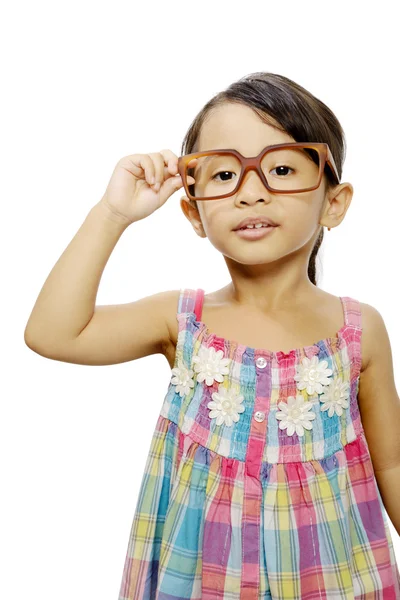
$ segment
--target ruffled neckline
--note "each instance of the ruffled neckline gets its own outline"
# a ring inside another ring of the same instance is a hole
[[[333,350],[342,348],[346,343],[342,333],[350,326],[345,322],[342,326],[333,336],[329,336],[321,339],[312,344],[294,348],[286,352],[279,350],[275,351],[264,348],[255,348],[241,343],[235,340],[222,337],[211,331],[207,325],[202,320],[197,320],[194,312],[181,313],[186,319],[188,318],[194,326],[201,332],[202,342],[208,347],[213,345],[237,351],[250,357],[259,356],[263,356],[271,360],[274,359],[278,361],[292,357],[297,357],[299,358],[303,356],[311,357],[316,354],[325,346]]]

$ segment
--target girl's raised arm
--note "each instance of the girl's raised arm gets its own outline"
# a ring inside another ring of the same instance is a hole
[[[46,357],[58,360],[83,364],[113,364],[164,351],[169,339],[167,314],[172,309],[176,312],[177,291],[159,293],[128,304],[96,307],[95,302],[102,273],[114,247],[126,228],[133,223],[148,216],[163,204],[182,184],[180,176],[176,176],[178,157],[169,150],[147,155],[138,154],[125,157],[117,163],[103,198],[90,211],[82,225],[47,277],[34,306],[25,329],[24,341],[34,351]]]

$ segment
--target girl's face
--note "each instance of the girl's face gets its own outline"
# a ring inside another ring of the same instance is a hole
[[[224,256],[242,264],[253,265],[274,261],[302,248],[310,253],[318,236],[321,225],[336,227],[344,217],[352,196],[352,184],[341,184],[326,193],[324,176],[317,190],[292,194],[276,193],[268,191],[255,171],[251,171],[246,174],[238,193],[226,198],[197,202],[197,210],[185,196],[181,200],[181,208],[200,237],[208,237],[210,241]],[[233,148],[245,156],[256,156],[268,145],[297,141],[288,134],[261,121],[251,108],[241,104],[227,103],[212,111],[203,125],[198,143],[198,151]],[[262,238],[255,240],[242,239],[234,230],[242,219],[255,216],[267,216],[279,225]]]

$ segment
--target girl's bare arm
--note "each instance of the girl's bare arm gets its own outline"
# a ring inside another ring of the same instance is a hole
[[[127,304],[95,307],[96,298],[102,273],[114,247],[128,225],[120,220],[102,203],[98,203],[90,211],[82,225],[53,268],[46,280],[35,303],[25,329],[24,339],[29,348],[41,355],[57,360],[81,364],[102,365],[124,362],[156,353],[163,353],[169,341],[169,332],[166,315],[168,310],[176,310],[177,291],[162,292]]]

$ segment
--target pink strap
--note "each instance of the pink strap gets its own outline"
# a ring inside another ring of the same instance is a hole
[[[196,316],[196,320],[199,321],[201,320],[203,303],[204,299],[204,290],[200,288],[196,291],[195,307],[194,310]]]
[[[362,325],[361,320],[361,312],[359,300],[346,296],[342,298],[342,302],[344,307],[345,317],[345,323],[357,327],[361,329]]]
[[[204,290],[201,289],[181,288],[180,293],[178,305],[178,314],[183,313],[195,313],[196,318],[199,322],[201,319],[203,302],[204,298]]]

